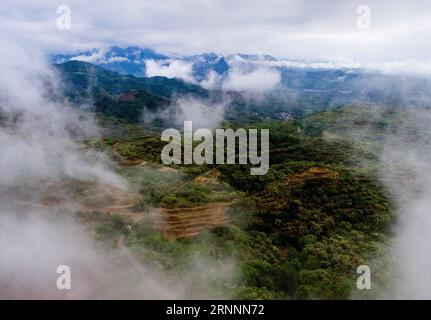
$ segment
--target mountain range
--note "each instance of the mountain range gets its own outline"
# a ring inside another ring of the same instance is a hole
[[[222,55],[214,53],[207,53],[185,56],[161,54],[151,49],[132,46],[124,48],[117,46],[113,46],[106,49],[95,49],[67,54],[56,54],[51,57],[51,63],[58,64],[74,61],[86,62],[99,67],[122,75],[133,76],[128,78],[132,83],[141,82],[162,82],[161,77],[172,80],[177,79],[183,80],[181,87],[185,83],[198,86],[210,90],[230,91],[265,94],[292,101],[292,97],[302,105],[334,105],[359,103],[407,106],[423,105],[431,98],[429,89],[431,85],[430,79],[414,75],[398,74],[386,74],[378,71],[361,68],[357,65],[345,65],[326,62],[308,62],[278,59],[269,55],[238,54]],[[166,94],[169,90],[159,90]],[[192,90],[200,90],[196,87]]]
[[[291,71],[295,70],[293,78],[297,78],[300,70],[318,74],[315,78],[325,76],[328,82],[339,82],[343,80],[343,77],[354,77],[361,72],[356,68],[347,68],[340,66],[337,67],[328,63],[307,63],[283,59],[278,59],[269,55],[241,54],[220,55],[212,52],[186,56],[161,54],[151,49],[132,46],[124,48],[117,46],[113,46],[106,49],[95,48],[87,51],[79,51],[69,54],[56,54],[50,57],[52,62],[57,64],[75,60],[91,63],[99,66],[105,69],[117,72],[123,74],[132,75],[138,77],[149,77],[154,76],[154,70],[149,70],[148,63],[156,63],[159,69],[172,67],[174,63],[179,63],[190,70],[192,76],[191,80],[199,82],[207,78],[211,72],[221,76],[225,75],[235,70],[239,70],[245,74],[250,73],[258,68],[274,69],[278,71],[282,71],[282,83],[292,85],[292,76],[287,71]],[[175,72],[173,72],[171,77],[175,77]]]
[[[51,59],[53,63],[61,63],[73,60],[77,60],[92,63],[100,66],[106,69],[123,74],[133,75],[137,77],[150,76],[147,72],[146,62],[150,61],[159,62],[161,67],[168,66],[174,61],[180,61],[192,66],[192,75],[195,80],[203,80],[210,70],[214,71],[221,75],[228,71],[229,66],[225,58],[214,53],[205,53],[198,55],[180,57],[176,57],[164,55],[147,48],[141,48],[134,46],[123,48],[117,46],[113,46],[107,49],[94,49],[85,51],[81,51],[71,54],[63,54],[53,55]]]

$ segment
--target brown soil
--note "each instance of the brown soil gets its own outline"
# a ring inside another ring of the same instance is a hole
[[[229,221],[227,213],[230,203],[218,202],[220,203],[210,203],[206,205],[194,207],[173,209],[159,208],[155,209],[151,219],[154,226],[169,237],[174,238],[194,237],[204,230],[207,230],[215,227],[219,225],[227,224]]]
[[[332,179],[336,179],[339,177],[339,173],[334,171],[329,170],[324,168],[316,167],[312,167],[306,171],[301,173],[291,175],[285,179],[284,184],[288,187],[290,187],[298,185],[303,183],[308,180],[314,179],[327,178]]]
[[[173,167],[164,166],[162,168],[161,166],[158,170],[159,172],[163,172],[174,173],[178,172],[178,169],[172,168]]]
[[[111,187],[90,184],[86,185],[84,184],[76,187],[72,192],[70,187],[51,185],[47,185],[46,195],[37,201],[23,201],[22,205],[29,205],[43,208],[58,209],[79,212],[80,219],[85,223],[87,215],[89,218],[91,213],[97,212],[111,215],[118,214],[123,216],[134,223],[142,221],[147,221],[164,234],[170,238],[176,238],[193,237],[197,235],[201,232],[229,222],[227,211],[231,203],[219,202],[210,203],[198,206],[183,208],[153,208],[149,210],[137,210],[134,205],[143,198],[139,193],[126,191]]]

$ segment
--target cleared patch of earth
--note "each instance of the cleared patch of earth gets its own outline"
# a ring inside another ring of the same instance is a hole
[[[45,183],[43,186],[45,190],[39,199],[15,199],[14,202],[27,207],[50,209],[57,212],[78,212],[80,217],[84,222],[86,217],[96,212],[112,215],[118,214],[133,222],[147,221],[166,236],[173,239],[197,236],[201,232],[230,222],[227,211],[231,204],[230,202],[215,202],[192,207],[178,208],[165,208],[159,207],[136,211],[135,204],[142,199],[142,195],[134,191],[126,191],[109,186],[92,183],[78,182],[74,181],[68,184]]]

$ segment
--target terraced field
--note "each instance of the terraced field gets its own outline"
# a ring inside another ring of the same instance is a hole
[[[112,215],[117,214],[134,223],[146,221],[156,229],[160,231],[166,236],[171,239],[190,237],[196,236],[201,232],[217,226],[229,223],[227,211],[231,204],[228,202],[216,202],[190,207],[172,208],[156,207],[143,210],[136,210],[135,204],[142,198],[141,194],[137,192],[124,190],[106,186],[104,185],[81,183],[75,181],[68,184],[59,185],[52,183],[46,183],[46,195],[39,199],[34,199],[30,201],[22,201],[22,204],[35,207],[48,208],[52,210],[69,211],[79,210],[79,218],[85,221],[87,216],[95,212]],[[81,199],[79,207],[74,205],[77,198]]]
[[[196,236],[204,230],[207,230],[220,225],[227,224],[229,221],[227,213],[230,203],[222,203],[212,203],[202,206],[187,208],[180,208],[172,209],[160,208],[153,210],[155,211],[150,217],[155,227],[169,237],[177,238],[192,237]]]

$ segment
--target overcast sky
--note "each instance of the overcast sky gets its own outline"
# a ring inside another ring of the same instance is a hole
[[[1,0],[0,13],[0,36],[23,45],[40,47],[47,52],[65,52],[117,44],[149,47],[164,53],[190,54],[211,51],[224,54],[235,53],[266,53],[281,58],[336,61],[378,61],[431,60],[431,1],[424,0],[396,1],[357,1],[343,0],[337,1],[259,0],[160,0],[156,1],[136,0],[109,1],[105,0],[42,1],[24,0]],[[56,11],[61,3],[71,7],[71,30],[58,30],[56,21],[59,16]],[[368,5],[371,10],[371,29],[357,29],[358,9],[359,5]]]

